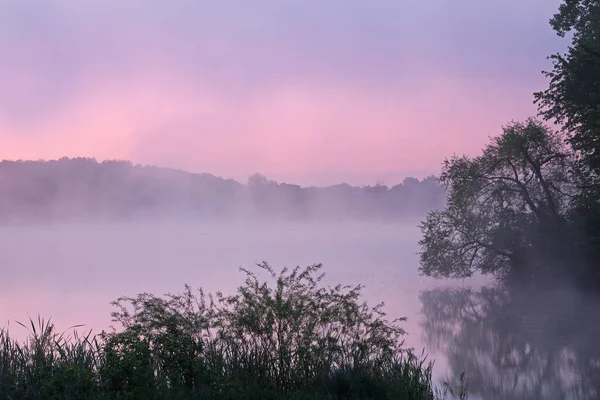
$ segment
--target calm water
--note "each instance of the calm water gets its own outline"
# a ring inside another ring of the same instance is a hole
[[[275,267],[323,263],[330,283],[365,284],[365,299],[372,304],[385,300],[390,317],[408,316],[406,344],[420,351],[424,348],[435,361],[435,379],[457,382],[463,370],[467,373],[472,398],[511,399],[595,398],[600,389],[600,309],[597,301],[566,292],[556,292],[538,296],[527,294],[510,294],[491,288],[485,280],[441,281],[420,277],[417,272],[419,231],[414,224],[325,223],[321,224],[215,224],[147,223],[143,224],[104,224],[0,227],[0,264],[3,270],[0,285],[0,320],[18,335],[25,332],[14,323],[39,315],[50,317],[61,329],[79,323],[98,331],[110,325],[110,301],[123,294],[132,295],[141,292],[163,293],[180,291],[185,283],[212,291],[233,292],[244,277],[237,269],[265,260]]]

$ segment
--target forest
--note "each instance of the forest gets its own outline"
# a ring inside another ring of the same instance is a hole
[[[425,214],[427,210],[444,206],[445,190],[433,176],[423,179],[407,178],[400,184],[389,187],[382,183],[361,187],[342,184],[325,187],[307,187],[271,181],[259,174],[252,175],[245,184],[205,173],[197,174],[172,169],[135,165],[127,161],[98,161],[88,158],[64,158],[50,161],[0,161],[0,187],[3,195],[0,199],[0,222],[23,221],[53,221],[113,219],[122,220],[149,217],[205,219],[216,218],[276,218],[300,220],[348,219],[383,220],[415,219]]]

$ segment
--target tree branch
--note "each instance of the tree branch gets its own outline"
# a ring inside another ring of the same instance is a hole
[[[547,203],[555,218],[558,219],[560,218],[555,203],[553,196],[547,183],[541,172],[540,165],[535,162],[525,147],[521,146],[525,158],[532,168],[541,185],[545,195]]]
[[[538,208],[533,201],[529,193],[528,189],[524,186],[522,182],[516,179],[510,177],[500,176],[488,176],[480,175],[479,178],[491,180],[504,180],[512,182],[519,186],[520,190],[519,193],[522,193],[523,199],[527,204],[533,213],[539,218],[542,218]]]

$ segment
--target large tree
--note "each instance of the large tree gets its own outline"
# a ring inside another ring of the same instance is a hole
[[[581,279],[588,285],[600,285],[600,271],[597,260],[600,256],[600,0],[565,0],[550,22],[553,28],[560,37],[571,34],[571,44],[565,54],[556,54],[550,57],[553,61],[553,70],[544,73],[550,79],[548,89],[535,94],[535,101],[538,105],[540,113],[548,120],[554,120],[561,125],[563,130],[568,136],[568,142],[577,153],[580,172],[576,178],[580,190],[571,217],[573,224],[577,254],[586,261]]]
[[[420,271],[427,275],[438,277],[468,277],[477,271],[505,277],[515,275],[532,278],[539,273],[555,272],[559,267],[555,261],[566,253],[562,247],[569,243],[561,237],[566,224],[565,216],[574,192],[571,176],[573,158],[560,135],[533,118],[524,122],[514,122],[504,127],[501,135],[492,139],[481,155],[476,157],[455,156],[445,161],[440,181],[449,188],[446,209],[430,212],[421,226],[423,237],[420,243],[422,249]],[[552,265],[542,262],[542,254],[554,258]],[[538,270],[543,263],[545,271]]]
[[[570,275],[589,285],[600,285],[600,268],[597,261],[600,256],[600,0],[565,0],[550,22],[558,36],[570,35],[571,44],[566,53],[552,55],[553,69],[545,73],[549,80],[549,88],[535,94],[535,100],[544,119],[556,122],[561,128],[561,134],[553,132],[536,120],[531,119],[524,123],[514,123],[504,128],[503,134],[493,140],[479,157],[454,157],[445,162],[441,181],[450,188],[447,206],[442,211],[430,213],[422,226],[423,235],[420,272],[431,276],[466,277],[477,271],[505,276],[533,279]]]
[[[572,35],[571,44],[565,54],[557,54],[550,56],[553,62],[553,70],[544,73],[550,79],[548,88],[535,94],[535,101],[538,105],[541,114],[548,120],[556,120],[569,136],[569,142],[580,156],[582,166],[586,169],[581,183],[597,192],[593,197],[598,197],[600,186],[600,0],[565,0],[550,22],[553,28],[559,36]]]

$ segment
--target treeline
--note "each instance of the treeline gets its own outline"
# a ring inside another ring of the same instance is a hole
[[[443,210],[431,212],[422,225],[423,237],[421,241],[421,270],[424,274],[439,277],[468,277],[477,272],[489,274],[512,283],[540,285],[569,282],[600,289],[600,2],[584,0],[565,0],[550,23],[558,35],[573,34],[567,53],[552,55],[553,70],[545,73],[549,80],[548,89],[534,94],[541,119],[531,118],[523,122],[510,122],[486,147],[478,157],[456,156],[445,161],[440,179],[449,188],[447,205]],[[549,122],[557,122],[557,128],[550,127]]]
[[[135,165],[126,161],[98,161],[88,158],[64,158],[51,161],[0,161],[0,221],[38,221],[76,219],[121,219],[151,217],[232,218],[241,217],[308,219],[401,219],[424,215],[429,209],[442,207],[445,201],[445,190],[433,176],[425,179],[406,178],[403,183],[390,187],[383,184],[360,187],[343,184],[326,187],[307,187],[271,181],[258,174],[251,176],[245,184],[207,174],[198,174],[163,168]]]

